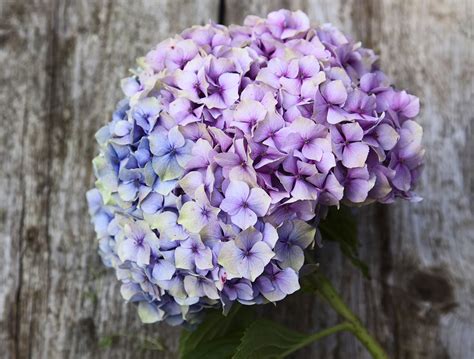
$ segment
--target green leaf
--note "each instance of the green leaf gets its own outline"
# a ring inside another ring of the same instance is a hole
[[[269,320],[259,319],[252,323],[243,336],[235,354],[231,359],[259,359],[264,358],[273,359],[282,358],[309,343],[310,336],[296,332]]]
[[[236,333],[232,335],[229,335],[225,338],[216,339],[212,341],[207,341],[200,344],[193,352],[189,353],[181,358],[204,359],[219,359],[232,358],[232,356],[236,351],[237,348],[240,343],[240,339],[243,333]]]
[[[349,208],[342,206],[340,208],[330,207],[327,217],[319,223],[318,227],[324,240],[334,241],[338,243],[343,254],[351,260],[352,264],[360,270],[366,278],[370,278],[369,268],[368,265],[359,258],[358,250],[359,244],[357,237],[357,223]]]
[[[231,358],[236,349],[239,344],[244,331],[253,320],[254,316],[252,308],[244,307],[235,304],[225,318],[220,311],[216,310],[208,312],[205,319],[195,330],[191,331],[183,330],[180,338],[179,349],[179,355],[181,359],[212,358],[220,359]]]

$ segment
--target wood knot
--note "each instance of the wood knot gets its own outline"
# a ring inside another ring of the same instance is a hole
[[[78,321],[75,327],[70,327],[71,335],[78,335],[80,342],[86,347],[93,347],[97,344],[98,338],[97,340],[96,326],[94,320],[89,317],[87,318],[83,318]]]
[[[29,247],[33,247],[34,249],[38,249],[39,247],[38,239],[39,237],[39,231],[38,227],[34,226],[31,226],[26,229],[25,237],[26,245]]]
[[[443,272],[442,270],[437,269],[433,269],[428,271],[422,271],[422,270],[415,272],[408,285],[409,292],[417,299],[424,302],[428,302],[442,311],[448,311],[455,306],[453,285]]]

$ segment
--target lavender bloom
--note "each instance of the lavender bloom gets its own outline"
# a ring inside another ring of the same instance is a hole
[[[298,60],[293,64],[292,64],[295,70],[291,77],[283,77],[280,81],[282,89],[292,95],[299,96],[300,94],[304,97],[314,97],[319,84],[325,81],[325,72],[320,72],[319,63],[314,56],[304,56]]]
[[[184,172],[184,168],[189,160],[192,145],[191,141],[185,139],[176,126],[166,134],[158,133],[150,136],[150,150],[156,157],[153,158],[153,167],[158,176],[164,181],[172,180],[181,176]]]
[[[256,101],[252,100],[247,100],[241,102],[236,108],[234,114],[234,125],[239,128],[245,133],[249,133],[250,134],[257,123],[265,119],[267,111],[264,106],[260,103]]]
[[[230,224],[225,224],[221,222],[214,222],[204,227],[200,234],[203,241],[208,247],[212,248],[213,251],[217,253],[222,243],[234,240],[238,234],[239,230],[237,226]]]
[[[268,20],[267,25],[271,31],[272,35],[283,40],[286,39],[291,38],[303,33],[309,29],[309,20],[307,16],[301,11],[291,12],[287,10],[281,10],[279,11],[271,12],[268,16]]]
[[[363,167],[367,158],[369,150],[368,145],[362,142],[363,136],[363,129],[356,123],[348,123],[346,124],[342,124],[339,131],[336,127],[332,128],[331,132],[333,143],[334,151],[337,157],[342,160],[342,163],[345,167],[350,168]]]
[[[206,247],[198,236],[192,236],[186,240],[181,242],[179,247],[175,248],[175,263],[177,268],[192,270],[195,268],[202,270],[211,269],[213,268],[212,258],[212,254],[210,249]]]
[[[202,228],[209,223],[217,220],[218,209],[211,206],[204,189],[202,184],[195,192],[196,201],[190,201],[185,203],[180,210],[180,215],[177,222],[180,224],[191,233],[199,233]]]
[[[185,125],[196,122],[199,122],[203,111],[203,106],[195,103],[191,101],[186,98],[178,98],[169,104],[169,114],[176,120],[177,124],[181,125]]]
[[[108,236],[108,226],[113,217],[111,213],[105,207],[100,193],[98,189],[93,189],[87,192],[87,200],[89,208],[89,213],[92,217],[95,231],[98,237],[101,238]]]
[[[227,271],[228,279],[237,278],[245,278],[254,281],[263,271],[265,267],[269,262],[271,258],[275,255],[267,244],[262,239],[262,234],[253,228],[248,228],[237,236],[235,240],[223,243],[219,254],[218,261],[223,267]]]
[[[177,87],[182,90],[181,94],[183,95],[182,99],[189,99],[194,102],[198,102],[200,98],[207,95],[207,90],[209,85],[205,77],[202,67],[199,71],[185,71],[177,70],[175,74],[174,81]]]
[[[386,157],[386,152],[392,150],[395,146],[400,136],[397,131],[393,127],[386,123],[382,123],[374,128],[370,133],[364,136],[364,142],[368,144],[377,154],[380,161],[384,161]]]
[[[171,47],[171,51],[167,52],[165,62],[167,68],[171,70],[183,69],[186,64],[197,56],[199,49],[193,41],[189,40],[183,40],[178,42],[173,46]]]
[[[338,205],[343,198],[344,188],[338,180],[334,174],[335,173],[329,172],[331,173],[319,173],[308,178],[308,182],[312,183],[319,191],[319,195],[318,199],[319,203],[325,205],[329,206],[334,205]]]
[[[225,197],[221,203],[220,208],[228,214],[231,218],[232,223],[244,230],[255,224],[257,221],[257,217],[263,216],[267,213],[271,200],[269,196],[261,188],[254,188],[250,189],[248,185],[244,182],[238,181],[231,181],[225,193]]]
[[[374,63],[376,56],[331,25],[312,27],[307,16],[300,11],[279,10],[269,14],[267,18],[249,16],[242,26],[227,27],[211,23],[190,28],[158,45],[138,61],[138,67],[120,84],[125,97],[119,102],[110,122],[95,134],[101,152],[93,161],[96,187],[87,194],[90,213],[99,242],[99,253],[105,265],[114,269],[125,300],[137,303],[140,318],[145,322],[165,321],[173,325],[193,324],[199,321],[205,308],[222,308],[225,314],[234,302],[250,305],[278,301],[297,290],[299,272],[304,263],[304,251],[313,244],[315,229],[305,222],[322,220],[328,206],[359,205],[373,202],[390,203],[400,198],[416,201],[420,199],[414,192],[423,164],[422,130],[415,118],[419,111],[419,100],[414,96],[396,89]]]
[[[145,213],[150,214],[154,214],[156,213],[163,208],[165,198],[161,194],[154,192],[150,192],[141,202],[141,206],[140,204],[141,210]]]
[[[216,108],[221,109],[226,108],[234,103],[239,97],[238,92],[238,88],[240,84],[240,76],[235,73],[224,73],[220,75],[215,83],[210,82],[208,90],[208,97],[204,98],[201,102],[205,105],[210,109]]]
[[[275,247],[276,258],[279,262],[280,266],[284,268],[290,267],[297,271],[304,265],[304,254],[303,250],[307,248],[314,240],[316,232],[316,229],[312,227],[305,222],[298,220],[285,222],[278,230],[278,240]]]
[[[416,116],[419,112],[419,99],[412,95],[407,94],[405,90],[400,92],[395,92],[391,93],[391,96],[389,100],[389,109],[405,118],[412,118]]]
[[[251,185],[256,184],[256,172],[252,165],[253,163],[245,148],[244,141],[240,139],[234,141],[233,152],[221,153],[216,155],[215,158],[216,163],[222,167],[224,172],[224,176],[228,177],[231,180],[242,180]]]
[[[140,301],[138,307],[138,313],[139,317],[143,323],[152,323],[163,320],[165,313],[163,310],[152,304],[144,301]]]
[[[392,180],[393,185],[399,190],[407,192],[412,186],[417,177],[417,172],[422,165],[422,159],[424,152],[421,146],[422,128],[415,122],[411,120],[407,120],[403,124],[400,130],[400,139],[390,158],[389,168],[394,170],[395,174]]]
[[[370,96],[358,89],[355,89],[351,92],[350,92],[344,105],[344,109],[347,113],[346,118],[353,120],[373,122],[377,122],[378,118],[373,116],[375,112],[376,104],[376,96],[372,95]]]
[[[280,58],[276,58],[269,61],[266,67],[262,68],[259,72],[257,76],[257,81],[260,81],[278,90],[282,85],[282,81],[286,78],[294,78],[297,76],[298,72],[297,62],[288,62]]]
[[[193,276],[189,275],[184,278],[184,287],[187,293],[191,297],[207,297],[211,299],[219,299],[220,297],[216,287],[212,280],[202,277]]]
[[[111,137],[110,141],[120,145],[130,144],[132,140],[131,138],[132,134],[133,124],[125,120],[120,120],[115,122],[114,122],[109,125],[110,129]]]
[[[287,128],[289,133],[283,146],[285,153],[296,149],[300,151],[304,157],[310,160],[321,161],[324,152],[331,152],[331,146],[330,142],[326,137],[328,133],[327,128],[314,122],[308,119],[301,117],[296,120]]]
[[[192,158],[188,161],[186,166],[186,170],[202,169],[207,168],[212,164],[214,157],[217,153],[212,147],[208,141],[199,138],[194,145],[192,149]]]
[[[316,200],[318,195],[318,191],[308,179],[317,174],[317,170],[316,166],[302,161],[294,157],[288,157],[283,163],[283,171],[276,173],[276,176],[279,180],[286,191],[293,197],[285,203],[291,203],[297,201],[312,200]]]
[[[367,198],[369,192],[375,184],[375,177],[371,177],[366,167],[359,168],[354,168],[347,170],[347,173],[344,180],[343,178],[340,182],[344,183],[344,197],[353,203],[360,203],[364,202]]]
[[[346,112],[339,107],[344,104],[348,96],[346,88],[341,80],[335,80],[333,81],[326,82],[320,87],[320,91],[316,94],[314,105],[314,110],[315,116],[319,123],[323,123],[326,121],[330,124],[336,124],[347,120],[346,117]]]
[[[245,304],[253,300],[253,293],[252,282],[246,279],[234,279],[232,280],[228,280],[226,281],[222,291],[227,297],[231,301],[235,301],[237,300]]]
[[[284,269],[280,269],[273,263],[267,266],[263,275],[258,278],[256,282],[258,288],[261,294],[268,300],[272,302],[280,301],[288,295],[291,294],[300,289],[297,273],[292,268],[288,267]]]
[[[267,146],[270,148],[275,148],[277,147],[276,143],[284,143],[284,138],[277,138],[279,130],[285,127],[285,122],[281,116],[277,113],[273,113],[267,118],[259,122],[256,127],[254,132],[253,141],[257,142]]]
[[[137,263],[137,265],[141,266],[149,264],[151,252],[157,245],[158,239],[145,222],[137,222],[131,223],[126,223],[124,226],[124,240],[119,244],[118,253],[119,258],[123,261],[129,260]]]
[[[161,110],[160,102],[156,98],[152,97],[148,97],[141,100],[133,107],[132,112],[132,116],[138,126],[140,126],[146,133],[150,133],[153,129],[156,123],[159,114]]]
[[[187,239],[189,235],[182,225],[177,223],[178,219],[178,215],[173,211],[165,211],[153,216],[148,217],[148,221],[153,229],[157,229],[160,233],[160,239],[163,239],[173,241],[179,241]]]
[[[158,281],[171,280],[176,271],[175,263],[174,258],[174,251],[171,250],[167,251],[162,251],[158,254],[152,253],[149,269],[150,269],[150,280],[156,283]]]
[[[128,77],[121,80],[121,87],[123,92],[127,97],[131,97],[142,89],[142,87],[137,77],[135,76],[131,76],[133,77]]]

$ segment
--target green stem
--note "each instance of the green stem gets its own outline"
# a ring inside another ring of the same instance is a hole
[[[328,302],[332,306],[334,310],[351,324],[351,328],[348,328],[358,339],[370,353],[374,359],[388,359],[388,356],[383,349],[362,324],[355,314],[350,310],[327,278],[319,272],[315,272],[309,280],[312,282],[314,288],[320,296]]]
[[[312,343],[332,334],[342,331],[352,331],[353,325],[347,321],[329,328],[320,331],[308,336],[307,338],[303,340],[298,344],[282,354],[282,357],[285,357],[290,354]]]

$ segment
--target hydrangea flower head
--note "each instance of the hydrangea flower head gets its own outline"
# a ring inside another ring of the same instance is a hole
[[[376,65],[376,56],[329,24],[313,28],[307,16],[301,11],[280,10],[269,14],[265,19],[249,15],[243,26],[211,24],[193,27],[159,44],[139,61],[139,66],[121,84],[125,98],[119,102],[110,122],[96,133],[101,152],[93,161],[97,182],[87,196],[91,215],[100,241],[99,251],[105,265],[113,268],[122,284],[121,293],[126,300],[137,302],[140,318],[145,322],[165,321],[173,325],[196,323],[204,308],[221,307],[225,312],[236,302],[248,305],[279,301],[299,289],[299,273],[304,264],[304,251],[313,246],[316,229],[309,224],[326,206],[359,205],[375,202],[388,203],[399,197],[414,201],[419,200],[413,191],[421,170],[424,150],[421,145],[422,130],[415,120],[420,104],[416,97],[393,87]]]

